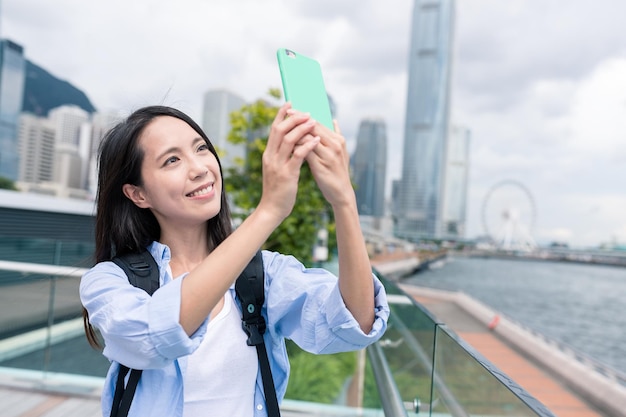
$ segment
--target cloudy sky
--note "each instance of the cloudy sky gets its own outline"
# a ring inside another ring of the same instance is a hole
[[[408,48],[413,1],[335,0],[216,0],[132,0],[83,1],[77,0],[4,0],[1,5],[0,34],[23,45],[28,59],[85,91],[97,109],[129,111],[141,105],[159,103],[176,106],[200,121],[202,93],[213,88],[226,88],[250,100],[263,97],[269,87],[281,87],[274,51],[284,46],[321,61],[327,88],[337,103],[339,124],[352,147],[361,119],[372,116],[382,117],[387,124],[389,148],[389,178],[400,177],[406,96]],[[626,32],[623,28],[626,2],[618,0],[463,0],[457,2],[451,121],[472,131],[468,216],[468,237],[484,234],[481,211],[489,190],[504,180],[520,181],[532,195],[533,205],[528,204],[524,193],[515,204],[525,220],[534,205],[536,217],[532,233],[539,242],[563,241],[580,247],[614,241],[626,245]],[[490,193],[489,204],[497,209],[504,204],[503,190]]]

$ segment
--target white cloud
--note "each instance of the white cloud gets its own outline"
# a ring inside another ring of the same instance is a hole
[[[613,158],[626,156],[626,76],[626,56],[603,61],[586,80],[582,82],[573,101],[571,113],[571,135],[569,139],[570,144],[574,150],[588,157],[594,155]]]
[[[587,246],[609,241],[614,236],[619,239],[626,239],[621,231],[625,221],[626,206],[622,195],[625,189],[622,182],[626,160],[626,80],[623,75],[626,71],[626,57],[617,56],[599,62],[586,76],[576,83],[571,78],[553,79],[540,79],[530,82],[516,93],[517,100],[502,108],[490,106],[465,106],[463,115],[473,133],[471,168],[471,186],[475,189],[470,194],[468,228],[470,235],[483,233],[478,214],[487,188],[503,179],[513,179],[524,183],[536,197],[539,223],[535,231],[538,240],[564,240],[579,246]],[[590,205],[597,208],[592,215]],[[461,97],[469,101],[473,97]]]
[[[393,4],[372,0],[297,2],[284,0],[186,1],[179,2],[147,0],[98,2],[9,0],[2,2],[2,35],[24,45],[27,58],[84,90],[98,108],[130,110],[141,105],[159,103],[174,105],[199,119],[203,92],[213,88],[227,88],[250,100],[263,96],[268,88],[281,86],[274,51],[284,46],[321,60],[328,88],[337,103],[341,128],[352,145],[362,117],[381,116],[388,127],[389,179],[400,176],[407,83],[406,73],[413,0],[397,0]],[[537,232],[543,236],[566,237],[571,230],[570,240],[592,245],[610,239],[612,234],[623,235],[623,210],[626,116],[626,35],[623,29],[626,2],[571,0],[565,8],[559,0],[457,0],[455,63],[451,113],[453,122],[468,127],[472,132],[468,221],[470,236],[481,234],[480,205],[489,187],[505,178],[523,181],[536,199],[538,214]]]

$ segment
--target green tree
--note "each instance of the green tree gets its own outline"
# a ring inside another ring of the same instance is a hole
[[[243,219],[258,205],[262,192],[262,154],[266,147],[270,127],[278,110],[277,102],[282,97],[279,89],[270,89],[268,93],[270,101],[261,99],[246,105],[231,114],[231,130],[227,140],[234,144],[247,144],[246,160],[235,160],[237,166],[227,169],[225,173],[226,178],[225,187],[232,200],[233,206],[233,217]],[[315,243],[318,229],[325,226],[329,232],[329,252],[332,253],[336,246],[334,220],[329,206],[316,184],[307,164],[304,164],[301,171],[296,203],[292,212],[271,235],[264,245],[265,249],[293,255],[307,265],[312,262],[312,253]]]
[[[336,402],[344,390],[347,381],[354,375],[357,364],[357,352],[346,352],[329,355],[315,355],[301,350],[294,342],[287,340],[287,348],[291,369],[288,386],[285,397],[294,400],[315,402],[327,404],[332,404]]]
[[[14,182],[11,180],[5,177],[0,177],[0,189],[4,189],[17,191],[17,187],[16,187]]]

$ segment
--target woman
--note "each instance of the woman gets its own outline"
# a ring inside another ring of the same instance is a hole
[[[267,415],[255,348],[246,345],[234,292],[234,281],[276,227],[288,216],[294,206],[301,164],[307,162],[318,185],[335,214],[339,256],[339,279],[323,269],[307,269],[293,257],[263,250],[265,281],[265,302],[262,313],[267,323],[265,339],[279,402],[285,394],[289,368],[283,338],[293,339],[301,348],[317,354],[360,349],[377,340],[385,330],[389,312],[382,284],[373,276],[359,224],[355,196],[351,186],[344,138],[286,104],[280,108],[272,125],[263,159],[263,193],[257,208],[233,232],[217,153],[199,126],[183,113],[169,107],[155,106],[139,109],[111,130],[104,139],[100,149],[96,228],[96,265],[81,278],[80,298],[88,314],[87,335],[92,344],[97,341],[92,326],[100,331],[105,343],[103,354],[112,362],[103,391],[103,415],[109,415],[119,364],[144,370],[130,409],[129,416]],[[159,266],[161,286],[152,296],[130,284],[122,270],[110,261],[115,254],[138,252],[147,247]]]

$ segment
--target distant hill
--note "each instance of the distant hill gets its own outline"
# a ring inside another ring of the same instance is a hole
[[[90,113],[97,111],[84,92],[72,85],[68,82],[57,78],[42,68],[26,59],[24,95],[22,111],[32,113],[39,116],[45,117],[51,109],[64,105],[72,104],[77,106]]]

